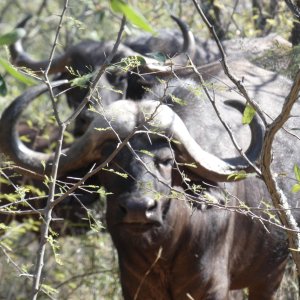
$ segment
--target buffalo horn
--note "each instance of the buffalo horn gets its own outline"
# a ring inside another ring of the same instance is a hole
[[[121,140],[128,136],[138,126],[143,126],[140,128],[150,128],[155,132],[159,132],[164,134],[170,138],[177,141],[176,147],[181,154],[176,156],[183,162],[195,163],[195,167],[191,167],[191,172],[209,180],[216,181],[225,181],[232,180],[227,177],[241,170],[247,171],[253,171],[251,167],[243,158],[239,157],[226,160],[221,159],[203,150],[199,144],[193,139],[185,125],[181,119],[171,108],[156,101],[151,100],[136,102],[129,100],[121,100],[113,103],[104,110],[103,115],[99,115],[90,125],[85,134],[73,143],[69,149],[61,156],[59,164],[59,176],[101,159],[100,153],[100,149],[103,142],[109,139],[116,139],[116,133]],[[28,149],[20,140],[17,133],[16,128],[17,121],[22,111],[33,99],[46,90],[45,86],[31,88],[13,102],[4,112],[0,121],[0,139],[1,143],[0,150],[11,157],[17,165],[29,169],[38,173],[43,173],[44,171],[41,161],[45,161],[48,167],[52,164],[53,154],[47,154],[41,153]],[[262,147],[262,139],[263,131],[262,127],[257,125],[257,120],[251,122],[252,139],[246,154],[253,162],[258,158]],[[242,106],[232,102],[230,105],[242,111]],[[153,117],[150,121],[146,119],[151,116]]]

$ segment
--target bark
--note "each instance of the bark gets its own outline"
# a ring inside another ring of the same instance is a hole
[[[297,74],[290,92],[285,101],[284,105],[280,114],[272,123],[267,126],[262,154],[262,161],[261,165],[262,175],[272,199],[274,207],[278,210],[278,214],[282,224],[286,227],[286,231],[288,236],[289,246],[293,259],[297,267],[298,277],[300,276],[300,235],[299,228],[290,208],[287,199],[282,191],[278,186],[274,175],[271,168],[272,162],[272,145],[276,134],[283,126],[288,119],[294,103],[297,101],[300,89],[300,69]]]

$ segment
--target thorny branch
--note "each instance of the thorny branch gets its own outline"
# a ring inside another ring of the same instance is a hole
[[[61,123],[55,102],[54,94],[49,80],[48,75],[54,55],[60,31],[62,24],[68,5],[68,0],[65,0],[64,7],[62,11],[53,46],[51,52],[48,65],[44,74],[46,83],[49,89],[54,112],[56,120],[59,125],[59,134],[58,143],[55,151],[55,155],[54,162],[52,167],[51,176],[53,180],[50,184],[49,191],[49,195],[47,200],[47,204],[45,210],[43,226],[42,225],[40,243],[38,251],[37,258],[35,265],[35,270],[33,275],[32,294],[31,299],[36,300],[40,289],[41,277],[44,264],[44,259],[49,232],[50,225],[52,218],[52,212],[53,208],[49,205],[54,201],[55,187],[58,168],[58,164],[62,149],[63,135],[66,125]]]
[[[202,76],[196,68],[191,60],[190,61],[191,63],[195,73],[197,74],[200,81],[200,83],[205,93],[213,107],[215,111],[217,116],[224,127],[228,133],[233,144],[240,154],[252,167],[258,175],[262,175],[259,169],[253,164],[245,154],[241,147],[238,144],[228,124],[222,118],[214,100],[209,93]]]
[[[193,0],[193,2],[199,14],[209,30],[216,42],[222,57],[221,62],[225,73],[232,82],[233,82],[244,97],[246,99],[247,103],[250,103],[254,108],[257,113],[264,123],[266,125],[266,121],[263,113],[258,104],[252,99],[250,97],[241,80],[237,79],[231,72],[229,67],[227,63],[227,59],[222,45],[214,29],[214,28],[209,22],[203,12],[197,0]]]
[[[9,261],[19,273],[19,277],[20,276],[32,277],[32,275],[26,272],[23,271],[25,270],[22,270],[19,266],[12,258],[7,252],[3,245],[0,245],[0,249],[6,258],[8,262]]]
[[[300,276],[300,235],[298,226],[292,214],[287,200],[282,190],[278,186],[274,175],[271,170],[272,156],[272,146],[274,138],[279,129],[281,129],[288,118],[293,105],[298,98],[300,87],[300,71],[299,71],[294,82],[291,90],[284,104],[281,112],[278,116],[272,123],[267,125],[264,143],[262,153],[262,160],[261,167],[262,175],[272,199],[274,207],[279,210],[278,213],[283,226],[292,230],[287,230],[289,242],[289,247],[294,251],[291,251],[294,260],[298,271],[298,276]],[[263,114],[257,103],[251,100],[242,82],[233,76],[228,67],[224,50],[216,34],[213,26],[209,23],[197,1],[198,0],[192,0],[199,14],[215,39],[222,56],[222,63],[225,73],[228,77],[235,85],[249,103],[254,107],[256,111],[263,120],[265,124],[267,124]],[[286,0],[287,3],[291,1]]]
[[[84,107],[90,100],[97,87],[99,80],[109,65],[117,50],[121,40],[121,37],[126,21],[125,17],[123,17],[118,36],[112,51],[96,75],[92,83],[88,93],[75,112],[64,122],[61,121],[56,107],[55,98],[51,84],[48,78],[48,73],[50,69],[54,54],[63,19],[68,6],[68,0],[65,0],[64,6],[56,33],[55,39],[49,60],[48,66],[44,74],[46,84],[48,85],[50,93],[56,120],[59,126],[59,136],[51,172],[51,181],[49,189],[49,194],[46,206],[44,212],[44,221],[41,233],[41,239],[35,267],[34,277],[32,289],[32,300],[36,300],[39,292],[42,272],[44,264],[44,257],[49,233],[50,225],[52,218],[52,211],[55,205],[61,202],[54,199],[55,193],[55,188],[60,156],[61,156],[62,150],[63,135],[67,125],[76,118]],[[73,192],[83,181],[82,180],[72,188]]]
[[[105,72],[107,68],[111,62],[116,53],[118,48],[121,41],[121,37],[125,27],[126,22],[126,18],[124,17],[123,16],[119,30],[116,41],[110,54],[108,55],[103,64],[98,71],[95,76],[90,86],[89,91],[83,100],[78,107],[74,112],[65,122],[67,125],[73,121],[79,115],[82,110],[90,100],[92,97],[97,88],[97,86],[101,77]]]

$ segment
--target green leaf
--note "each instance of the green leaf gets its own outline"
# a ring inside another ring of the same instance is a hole
[[[300,184],[296,183],[298,184],[293,185],[292,190],[293,193],[299,192],[300,190]]]
[[[213,4],[215,7],[221,9],[219,10],[223,10],[226,9],[224,3],[223,5],[222,1],[214,1]]]
[[[0,36],[0,46],[13,44],[14,43],[18,40],[25,36],[26,32],[25,29],[21,28],[16,28],[10,32]]]
[[[151,157],[154,157],[154,154],[149,151],[142,149],[138,152],[140,152],[147,155]]]
[[[21,137],[20,135],[20,140],[23,142],[28,143],[32,142],[31,141],[30,137],[27,135],[22,135]]]
[[[117,64],[126,70],[124,71],[127,71],[142,65],[146,65],[147,63],[145,59],[141,56],[129,56],[125,58],[123,58],[121,59],[120,63]]]
[[[250,124],[254,116],[256,111],[255,110],[251,105],[247,104],[244,111],[242,119],[242,123],[243,125]]]
[[[276,20],[274,19],[269,18],[269,19],[266,20],[267,24],[273,26],[277,25],[276,24]]]
[[[120,177],[127,178],[128,178],[128,174],[119,172],[114,170],[115,169],[111,169],[103,168],[102,170],[110,172],[120,176]]]
[[[6,96],[7,92],[7,87],[4,79],[0,73],[0,95],[2,96]]]
[[[299,184],[300,182],[300,169],[298,165],[296,163],[294,166],[294,172],[296,179],[298,182]]]
[[[100,131],[106,131],[112,129],[109,127],[103,128],[99,127],[101,128],[94,128],[95,130]]]
[[[184,106],[188,104],[183,100],[171,94],[168,95],[171,97],[173,103],[180,104],[178,105]]]
[[[228,176],[228,179],[238,180],[244,179],[248,177],[248,174],[243,170],[232,174]]]
[[[13,77],[21,82],[25,83],[27,85],[32,85],[36,84],[36,81],[33,79],[23,74],[8,61],[4,59],[0,58],[0,65]]]
[[[197,168],[197,167],[196,163],[192,162],[194,163],[178,163],[178,165],[180,165],[191,168]]]
[[[64,137],[64,142],[67,144],[72,144],[74,141],[74,137],[70,132],[66,131],[65,131],[63,135]]]
[[[138,27],[144,30],[149,32],[154,33],[154,31],[143,15],[138,12],[122,0],[112,0],[110,1],[112,10],[117,13],[121,13],[132,23]]]
[[[58,293],[58,290],[57,290],[49,285],[47,284],[43,284],[42,283],[41,288],[47,295],[54,295]]]
[[[93,73],[90,73],[83,75],[72,80],[71,81],[71,86],[76,86],[81,88],[85,88],[88,87],[89,84],[93,76]]]

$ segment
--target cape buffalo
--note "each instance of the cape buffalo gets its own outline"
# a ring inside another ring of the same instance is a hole
[[[153,76],[145,75],[145,79],[139,74],[149,72],[148,66],[150,62],[159,65],[156,60],[143,56],[150,52],[159,51],[157,43],[159,40],[165,42],[165,35],[163,34],[157,37],[151,37],[149,45],[144,47],[144,53],[135,50],[136,47],[131,48],[125,44],[120,44],[116,53],[111,62],[112,67],[102,76],[99,83],[98,92],[100,105],[107,105],[117,100],[124,98],[140,99],[146,87],[152,86],[156,80]],[[79,86],[67,84],[60,87],[61,90],[66,90],[67,101],[70,107],[76,108],[87,94],[93,72],[105,63],[107,55],[111,53],[114,45],[114,41],[101,41],[85,40],[77,44],[68,47],[64,53],[54,58],[48,74],[56,74],[57,79],[67,79],[71,81],[81,76],[86,76],[85,82]],[[34,60],[24,51],[21,40],[19,40],[9,47],[13,64],[18,66],[25,67],[39,73],[46,68],[48,64],[48,60],[40,61]],[[186,53],[193,58],[195,48],[193,35],[185,23],[173,15],[172,18],[178,25],[181,31],[183,37],[182,42],[177,49],[176,63],[185,64],[187,61]],[[131,70],[125,70],[121,66],[122,59],[130,57],[141,57],[148,62],[137,69]],[[76,120],[74,131],[75,135],[80,135],[90,122],[90,115],[85,108]],[[16,26],[23,28],[31,17],[27,17]],[[177,39],[174,35],[171,43],[178,45]],[[91,100],[92,105],[98,106],[99,104]],[[152,45],[156,44],[156,48]]]
[[[85,134],[74,143],[60,159],[59,177],[94,162],[98,164],[105,162],[105,167],[96,178],[108,191],[106,216],[108,229],[118,251],[122,288],[125,299],[227,299],[229,290],[249,287],[249,299],[273,299],[283,274],[288,252],[285,234],[283,230],[266,222],[266,212],[262,209],[255,215],[263,220],[248,216],[248,207],[259,207],[262,194],[267,196],[259,179],[250,179],[240,182],[226,184],[226,190],[220,182],[232,179],[231,175],[241,170],[252,171],[251,166],[240,157],[230,158],[230,143],[223,144],[224,133],[203,97],[192,82],[181,82],[177,80],[157,87],[141,101],[120,100],[107,107],[91,124]],[[4,113],[0,122],[0,140],[8,141],[1,145],[1,151],[9,155],[17,164],[40,173],[45,172],[40,163],[41,159],[51,165],[51,155],[31,151],[20,144],[15,133],[15,125],[20,113],[17,103],[28,103],[45,90],[45,87],[36,87],[22,96]],[[236,68],[245,75],[245,81],[251,90],[252,96],[261,101],[274,101],[278,104],[291,83],[283,78],[258,68],[246,62],[236,61]],[[222,88],[216,84],[227,79],[213,69],[209,86],[216,99],[241,99],[233,88]],[[252,138],[246,154],[253,161],[257,161],[261,148],[263,130],[256,119],[251,125]],[[123,140],[132,134],[128,142],[110,162],[105,160]],[[230,105],[239,108],[238,102],[231,100]],[[225,116],[234,122],[234,116],[229,113]],[[217,152],[223,159],[218,158],[209,152]],[[239,120],[236,127],[238,132],[241,126]],[[187,103],[176,103],[180,98]],[[160,101],[152,100],[157,94]]]

